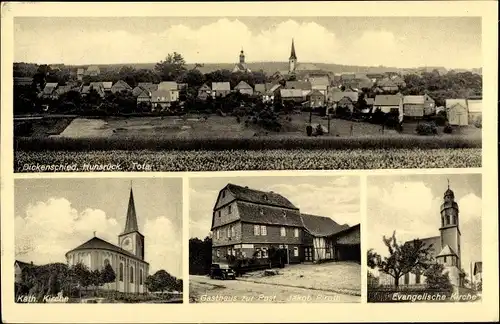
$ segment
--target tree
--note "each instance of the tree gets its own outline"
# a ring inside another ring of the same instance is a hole
[[[103,284],[107,284],[115,282],[116,276],[116,275],[111,265],[109,263],[107,264],[106,264],[102,271],[100,273],[100,283]],[[108,287],[109,289],[109,284]]]
[[[82,263],[77,263],[72,269],[73,272],[76,280],[79,286],[85,288],[85,291],[90,284],[91,286],[91,274],[87,267]]]
[[[438,290],[451,291],[452,287],[449,277],[449,274],[444,272],[444,265],[435,263],[430,265],[424,273],[426,278],[425,283],[428,289]]]
[[[197,69],[193,69],[188,71],[183,75],[181,79],[182,83],[187,83],[189,88],[197,88],[201,86],[204,82],[204,77],[202,73],[198,70]]]
[[[101,281],[101,273],[99,270],[95,269],[95,270],[90,271],[90,283],[94,288],[94,295],[95,295],[99,286],[101,286],[102,282]]]
[[[161,61],[155,65],[155,70],[159,75],[163,81],[177,81],[179,77],[183,75],[186,70],[186,63],[184,59],[181,54],[175,52],[168,55],[164,61]]]
[[[203,240],[196,238],[191,238],[189,241],[189,273],[196,275],[205,275],[209,273],[210,268],[212,260],[212,239],[208,236]]]
[[[372,269],[376,268],[380,271],[394,278],[395,287],[398,287],[400,278],[409,273],[418,271],[422,272],[428,268],[432,261],[431,258],[431,249],[433,248],[432,244],[427,246],[425,243],[418,239],[402,244],[398,244],[396,237],[396,232],[394,231],[391,237],[387,238],[384,235],[383,241],[389,252],[389,257],[383,257],[371,249],[368,252],[367,264]]]
[[[174,290],[177,286],[176,285],[177,279],[164,270],[158,270],[155,274],[147,277],[145,283],[149,291],[153,292],[154,291],[161,291],[161,292]]]

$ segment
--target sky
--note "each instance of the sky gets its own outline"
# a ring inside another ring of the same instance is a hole
[[[276,61],[283,62],[288,61],[292,37],[295,41],[298,62],[329,63],[366,66],[385,66],[403,68],[426,66],[442,66],[446,68],[482,68],[481,35],[481,17],[112,17],[17,17],[14,21],[14,62],[81,64],[150,63],[158,62],[174,51],[181,53],[188,63],[236,63],[240,50],[244,49],[247,62]]]
[[[447,180],[450,180],[450,189],[454,191],[455,199],[459,207],[459,226],[461,233],[461,241],[462,267],[470,276],[470,262],[482,261],[481,257],[482,221],[482,205],[481,174],[461,174],[459,175],[423,175],[401,176],[376,176],[368,177],[367,219],[368,246],[380,254],[387,256],[388,252],[382,240],[382,236],[390,237],[395,229],[397,241],[402,242],[417,238],[421,239],[440,235],[439,228],[441,224],[440,215],[440,206],[443,201],[444,193],[447,189]]]
[[[92,238],[96,231],[96,236],[113,244],[118,244],[118,236],[124,229],[128,204],[131,179],[95,178],[97,179],[19,179],[15,181],[15,247],[17,260],[39,264],[58,262],[66,263],[65,253]],[[162,268],[180,279],[182,276],[182,179],[176,178],[151,179],[134,178],[132,183],[139,230],[145,237],[145,259],[150,265],[150,275]]]
[[[229,183],[264,191],[272,191],[280,194],[289,200],[304,213],[328,217],[340,224],[347,224],[352,226],[360,223],[360,208],[359,177],[351,176],[296,176],[292,177],[243,177],[221,178],[217,177],[205,178],[191,178],[189,191],[190,237],[205,238],[210,232],[212,213],[219,191]]]

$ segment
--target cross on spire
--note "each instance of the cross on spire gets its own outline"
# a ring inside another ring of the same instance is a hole
[[[93,232],[94,236],[95,238],[96,236],[96,231]]]
[[[450,188],[450,183],[449,178],[447,178],[448,188],[449,190]]]

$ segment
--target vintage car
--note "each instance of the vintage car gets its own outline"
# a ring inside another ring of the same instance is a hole
[[[229,279],[236,279],[236,276],[234,271],[226,264],[213,264],[211,265],[210,274],[210,278],[212,279],[219,278],[224,280]]]

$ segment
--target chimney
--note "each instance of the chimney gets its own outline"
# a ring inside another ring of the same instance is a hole
[[[33,265],[33,261],[31,261],[30,264]]]

